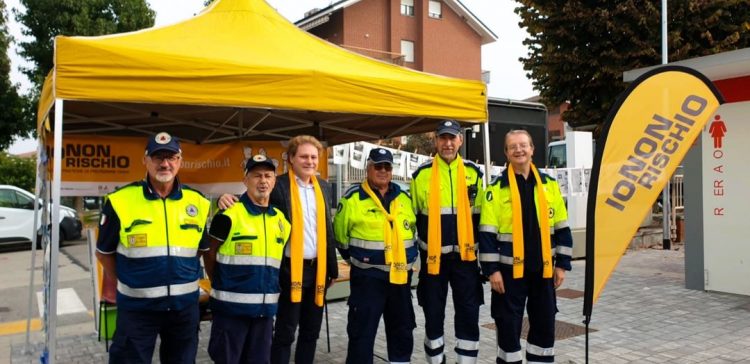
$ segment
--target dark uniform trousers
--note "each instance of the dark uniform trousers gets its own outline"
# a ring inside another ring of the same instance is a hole
[[[346,363],[357,364],[368,364],[373,363],[373,348],[381,316],[384,320],[389,362],[410,363],[413,346],[413,331],[416,326],[411,294],[411,272],[407,284],[399,285],[392,284],[386,280],[352,272],[350,283],[351,293],[348,300],[349,311],[348,316],[347,333],[349,337],[348,348]],[[353,266],[352,270],[358,269]]]
[[[110,351],[109,364],[130,364],[151,363],[155,346],[157,335],[160,336],[161,342],[159,353],[160,362],[172,364],[193,364],[197,353],[199,320],[199,313],[198,302],[180,311],[137,311],[119,310],[117,318],[117,325]]]
[[[273,321],[273,317],[239,317],[217,313],[214,313],[208,350],[209,355],[215,363],[224,364],[234,364],[269,363]]]
[[[315,282],[318,263],[316,259],[311,263],[307,261],[303,265],[303,285],[301,302],[297,303],[291,302],[291,287],[290,264],[289,258],[284,257],[282,261],[279,278],[280,282],[280,294],[271,350],[271,362],[275,364],[285,364],[291,361],[291,346],[295,340],[295,334],[299,325],[299,333],[295,353],[295,363],[301,364],[312,363],[315,355],[317,341],[319,336],[323,315],[323,307],[318,307],[315,303]]]
[[[425,319],[425,331],[427,340],[435,340],[444,336],[445,310],[449,283],[452,292],[455,314],[454,321],[456,338],[469,341],[478,342],[479,338],[479,308],[484,302],[484,298],[478,265],[477,261],[462,261],[459,253],[441,254],[440,275],[428,275],[426,259],[428,253],[420,248],[420,263],[419,280],[417,288],[418,303],[423,308]],[[430,348],[425,341],[425,351],[428,356],[433,357],[444,352],[444,345]],[[479,350],[466,350],[456,347],[456,352],[460,355],[470,357],[476,357]]]
[[[505,289],[505,294],[499,294],[493,290],[491,297],[491,313],[497,328],[497,343],[500,349],[506,353],[518,353],[521,349],[520,339],[525,306],[527,310],[530,327],[527,338],[527,344],[526,357],[528,362],[554,362],[554,355],[535,355],[533,350],[529,350],[530,346],[541,348],[553,348],[554,344],[556,304],[556,299],[553,278],[542,278],[542,272],[525,272],[523,278],[513,279],[512,268],[501,268],[501,273]],[[504,361],[499,356],[496,363],[522,363],[518,354],[519,360]]]

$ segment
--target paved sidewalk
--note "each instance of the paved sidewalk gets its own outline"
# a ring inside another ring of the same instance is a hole
[[[750,297],[718,293],[710,293],[685,289],[683,279],[683,252],[645,249],[627,252],[610,279],[598,303],[594,306],[590,338],[590,362],[611,364],[626,363],[750,363]],[[61,335],[58,341],[58,363],[106,363],[105,347],[88,333],[90,326],[73,333]],[[325,326],[321,332],[316,359],[318,363],[344,363],[346,354],[346,321],[347,307],[345,302],[329,303],[331,353],[327,350]],[[483,326],[492,323],[489,312],[489,293],[487,288],[486,305],[482,307],[480,317],[481,333],[479,363],[494,363],[496,351],[494,330]],[[580,335],[557,341],[556,348],[558,363],[584,363],[585,336]],[[559,297],[558,304],[560,312],[557,318],[563,324],[581,325],[582,297],[571,299]],[[38,354],[23,355],[23,338],[0,338],[0,345],[11,349],[11,363],[38,363]],[[422,343],[424,339],[423,315],[414,298],[417,324],[413,362],[424,362]],[[563,288],[583,291],[584,261],[575,261]],[[455,361],[452,321],[454,317],[449,303],[446,326],[446,346],[449,363]],[[202,323],[198,363],[211,363],[206,351],[210,323]],[[382,322],[375,346],[376,362],[387,362],[385,341]]]

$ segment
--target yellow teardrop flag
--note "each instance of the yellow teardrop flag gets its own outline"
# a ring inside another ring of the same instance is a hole
[[[591,176],[587,214],[586,269],[584,305],[584,315],[589,319],[593,305],[645,216],[706,123],[724,100],[710,80],[696,71],[685,67],[665,66],[644,74],[626,90],[611,110],[598,143]]]

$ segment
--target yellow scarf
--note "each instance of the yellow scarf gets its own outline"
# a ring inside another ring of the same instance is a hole
[[[522,212],[521,199],[513,167],[509,164],[508,169],[508,175],[511,194],[512,215],[513,253],[513,278],[522,278],[524,273],[524,245]],[[531,169],[536,182],[536,194],[538,206],[538,222],[542,244],[541,245],[543,264],[543,278],[552,278],[551,241],[548,218],[548,206],[544,189],[539,173],[532,162]]]
[[[396,224],[401,205],[397,198],[392,200],[390,206],[390,214],[386,210],[377,196],[371,188],[367,180],[362,183],[362,188],[384,214],[386,218],[383,225],[384,231],[383,233],[385,246],[384,251],[386,265],[390,265],[389,277],[390,283],[397,284],[407,284],[408,272],[406,261],[406,253],[400,230]]]
[[[292,223],[291,232],[291,247],[290,251],[291,255],[291,298],[292,302],[301,302],[302,292],[303,257],[304,253],[303,249],[304,231],[304,216],[300,199],[298,186],[294,172],[291,168],[288,173],[290,182],[291,212],[291,219]],[[317,267],[315,289],[315,302],[317,306],[322,307],[325,290],[326,267],[327,263],[326,250],[327,241],[325,204],[321,188],[315,175],[311,177],[315,192],[316,208],[317,220],[316,218],[317,235]]]
[[[441,237],[441,207],[440,178],[438,156],[434,157],[432,164],[431,179],[428,201],[428,237],[427,262],[428,274],[438,275],[440,271],[440,261],[442,244]],[[456,205],[457,213],[457,233],[462,261],[472,261],[476,260],[473,224],[466,183],[466,176],[465,167],[461,156],[457,155],[456,159],[457,167]]]

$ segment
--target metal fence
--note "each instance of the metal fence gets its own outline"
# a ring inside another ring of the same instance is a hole
[[[671,211],[670,218],[671,222],[670,226],[672,239],[673,238],[677,237],[677,219],[684,217],[684,205],[683,184],[684,176],[681,174],[675,174],[670,182],[670,193]]]

